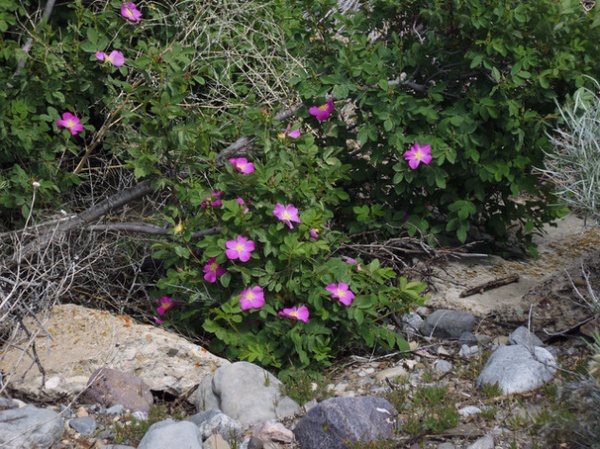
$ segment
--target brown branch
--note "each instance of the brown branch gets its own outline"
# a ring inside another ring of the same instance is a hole
[[[163,227],[143,222],[120,222],[116,223],[110,223],[91,225],[84,229],[92,231],[119,231],[132,232],[153,235],[167,235],[172,231],[173,227]],[[217,234],[221,232],[221,227],[214,227],[212,228],[195,232],[191,234],[191,238],[197,238],[209,235]]]
[[[484,291],[496,288],[513,283],[519,281],[519,275],[514,274],[501,278],[486,282],[477,286],[467,289],[460,293],[459,297],[461,298],[484,292]]]
[[[20,263],[23,259],[29,255],[39,251],[39,247],[43,247],[58,237],[75,228],[81,228],[98,219],[102,216],[131,202],[141,198],[146,195],[151,193],[155,190],[149,180],[145,180],[137,185],[119,192],[95,205],[91,206],[82,212],[67,220],[58,224],[55,228],[41,235],[25,246],[14,254],[12,259],[13,263]]]

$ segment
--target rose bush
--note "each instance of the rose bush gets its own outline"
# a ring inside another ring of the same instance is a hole
[[[419,235],[444,243],[464,242],[472,229],[484,230],[498,240],[509,238],[508,227],[518,225],[517,235],[527,244],[534,230],[552,219],[558,211],[549,205],[550,186],[540,186],[530,167],[540,164],[549,144],[545,133],[557,116],[554,103],[580,84],[584,73],[598,73],[598,20],[582,11],[576,1],[530,3],[465,1],[445,3],[376,1],[355,13],[331,14],[336,2],[233,1],[229,2],[72,2],[56,5],[48,17],[37,4],[7,0],[0,5],[0,81],[0,186],[2,230],[15,230],[30,213],[31,196],[36,188],[35,220],[63,208],[75,211],[140,180],[150,180],[159,194],[135,220],[168,229],[168,235],[145,240],[164,271],[154,290],[160,322],[185,326],[208,340],[213,351],[271,366],[327,364],[343,350],[353,347],[406,348],[406,341],[391,327],[389,318],[423,302],[423,284],[409,281],[373,257],[363,260],[346,249],[353,238],[370,239]],[[114,184],[100,174],[117,171]]]

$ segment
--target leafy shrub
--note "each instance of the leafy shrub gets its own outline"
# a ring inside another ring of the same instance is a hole
[[[81,2],[57,5],[49,19],[30,31],[33,43],[26,56],[19,40],[22,28],[3,28],[2,79],[8,87],[2,102],[0,168],[10,187],[0,192],[6,227],[16,226],[19,212],[25,216],[33,187],[49,211],[69,200],[71,206],[92,202],[98,182],[97,172],[113,167],[120,172],[120,183],[106,186],[108,193],[143,178],[151,178],[163,195],[153,209],[151,221],[171,229],[169,237],[153,244],[154,256],[162,260],[166,275],[158,284],[160,296],[157,320],[184,321],[192,328],[215,336],[211,348],[233,358],[243,358],[271,366],[325,364],[343,348],[358,344],[404,347],[406,342],[387,326],[386,316],[403,311],[420,301],[424,284],[409,282],[373,259],[359,269],[332,255],[344,238],[334,227],[334,208],[348,196],[339,186],[349,168],[339,161],[340,147],[316,145],[308,127],[295,142],[296,131],[281,134],[289,123],[275,119],[275,113],[291,96],[285,74],[297,72],[301,60],[289,55],[276,14],[287,15],[281,2],[229,2],[224,5],[201,2],[157,2],[135,6],[113,2],[88,4]],[[3,6],[1,19],[8,23],[36,23],[40,13],[35,3],[21,7],[17,2]],[[225,245],[241,235],[255,243],[251,259],[228,260]],[[273,214],[276,204],[297,206],[301,215],[288,225]],[[228,156],[221,154],[225,144],[252,133],[252,143]],[[346,301],[356,293],[356,298],[348,308],[325,289],[328,285],[345,286]],[[253,308],[241,308],[240,292],[260,292],[265,297],[263,306],[243,296]],[[242,156],[254,162],[254,173],[227,163],[228,158],[239,161]],[[301,304],[309,309],[310,319],[296,315]]]
[[[355,142],[354,149],[341,155],[342,161],[352,166],[345,223],[350,232],[378,229],[385,235],[396,234],[400,228],[411,234],[421,233],[440,238],[449,233],[464,243],[470,231],[479,227],[498,240],[506,240],[511,226],[518,225],[517,236],[530,245],[530,232],[556,217],[557,209],[552,207],[550,186],[542,186],[530,168],[540,165],[551,145],[545,133],[556,124],[555,104],[583,83],[584,74],[596,74],[600,68],[596,48],[599,32],[597,13],[585,14],[576,0],[527,2],[474,0],[401,2],[379,0],[351,14],[326,14],[335,2],[301,2],[298,7],[308,12],[292,31],[292,46],[300,53],[308,55],[310,65],[297,72],[293,82],[304,101],[334,95],[338,108],[346,107],[346,117],[322,129],[320,144],[343,146],[349,141]],[[415,142],[432,146],[433,163],[413,171],[403,159],[403,154]]]
[[[423,284],[409,282],[375,260],[362,266],[331,256],[344,237],[327,225],[333,217],[332,208],[347,195],[336,185],[348,168],[341,165],[332,148],[319,149],[310,136],[303,136],[293,143],[287,139],[262,142],[264,150],[252,173],[242,174],[230,165],[215,175],[214,191],[209,190],[200,182],[179,186],[177,197],[186,207],[185,220],[175,242],[155,244],[156,256],[164,258],[168,275],[157,284],[163,293],[180,297],[184,294],[192,308],[182,316],[189,319],[202,317],[204,330],[215,335],[218,340],[212,342],[211,349],[226,354],[233,359],[245,359],[279,367],[285,364],[324,365],[343,348],[364,344],[406,348],[406,341],[387,326],[386,316],[403,312],[423,299],[418,295],[424,288]],[[231,259],[226,254],[228,237],[232,243],[238,236],[242,236],[255,243],[250,258]],[[349,307],[334,298],[325,287],[341,282],[346,283],[357,296]],[[299,222],[290,222],[292,229],[274,214],[276,204],[294,205],[299,211]],[[265,303],[249,310],[241,308],[244,287],[258,289],[255,293],[265,296]],[[311,317],[304,323],[299,317],[288,319],[280,314],[285,308],[307,306]],[[221,232],[197,240],[192,237],[195,229],[216,229]]]

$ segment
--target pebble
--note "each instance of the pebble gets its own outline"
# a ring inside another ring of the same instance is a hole
[[[93,417],[87,416],[86,417],[76,418],[69,420],[69,426],[83,436],[87,436],[93,433],[97,429],[97,425],[96,421]]]
[[[478,354],[480,350],[479,346],[469,346],[465,344],[463,344],[459,352],[459,355],[465,359],[469,359]]]
[[[441,375],[449,373],[453,368],[453,364],[445,360],[439,360],[434,363],[434,370],[436,374]]]
[[[405,379],[409,377],[409,372],[402,367],[398,366],[386,369],[385,369],[376,374],[375,379],[381,382],[387,379]]]

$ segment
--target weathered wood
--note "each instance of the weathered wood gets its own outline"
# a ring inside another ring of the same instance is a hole
[[[459,297],[463,298],[469,296],[476,294],[482,293],[485,291],[496,288],[513,283],[519,281],[519,275],[514,274],[501,278],[490,281],[484,283],[471,288],[469,288],[460,293]]]

